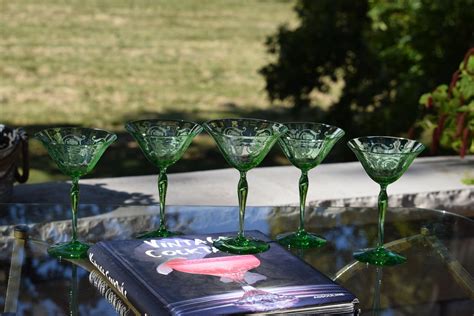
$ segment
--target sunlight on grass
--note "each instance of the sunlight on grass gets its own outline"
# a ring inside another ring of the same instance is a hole
[[[122,0],[90,1],[37,0],[14,1],[0,0],[0,122],[8,125],[25,127],[30,135],[42,128],[53,125],[76,125],[109,129],[119,133],[119,141],[109,148],[90,177],[135,175],[152,173],[156,171],[143,157],[137,147],[132,148],[127,144],[133,141],[124,131],[124,122],[134,119],[171,117],[200,121],[226,116],[249,116],[254,112],[271,108],[264,91],[264,80],[257,70],[270,61],[264,43],[267,36],[275,33],[279,25],[297,23],[293,9],[294,1],[270,0],[248,1],[226,0],[134,1]],[[207,136],[197,138],[184,157],[171,171],[188,171],[225,167],[225,162]],[[32,170],[29,183],[65,179],[40,145],[31,140],[30,153]]]
[[[38,183],[50,181],[59,181],[70,180],[67,176],[63,175],[56,175],[54,176],[47,172],[41,170],[35,169],[30,169],[30,173],[28,183]]]
[[[71,1],[2,1],[0,19],[0,103],[2,107],[1,122],[13,125],[33,125],[73,124],[121,130],[124,120],[146,116],[175,115],[196,117],[201,111],[217,113],[229,102],[246,107],[269,107],[264,91],[264,80],[256,71],[268,61],[264,45],[265,37],[275,32],[279,24],[293,20],[292,1],[193,1]]]

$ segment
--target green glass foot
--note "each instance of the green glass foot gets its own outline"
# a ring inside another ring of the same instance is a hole
[[[166,229],[161,229],[157,230],[148,232],[144,232],[137,235],[136,238],[141,239],[153,238],[157,238],[170,237],[183,235],[183,233],[179,232],[173,232]]]
[[[50,246],[47,251],[49,255],[56,258],[76,259],[85,258],[87,257],[87,250],[89,249],[89,245],[78,241],[71,241],[69,242],[60,243]]]
[[[386,249],[382,247],[377,248],[363,249],[354,253],[353,255],[356,260],[374,265],[383,266],[391,266],[404,263],[408,260],[404,257],[396,253]]]
[[[222,251],[230,253],[239,254],[251,254],[264,252],[268,250],[270,246],[266,242],[259,240],[251,238],[241,237],[228,237],[226,238],[220,238],[213,242],[213,246]]]
[[[277,238],[278,243],[289,248],[303,249],[316,248],[324,246],[328,242],[320,236],[304,231],[299,231],[293,233],[282,235]]]

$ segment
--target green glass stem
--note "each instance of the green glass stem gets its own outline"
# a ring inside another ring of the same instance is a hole
[[[73,262],[72,267],[71,286],[69,299],[70,311],[70,316],[75,316],[79,315],[78,304],[77,300],[78,290],[77,268],[77,267]]]
[[[384,225],[385,217],[388,205],[387,186],[399,179],[408,168],[418,154],[424,150],[424,146],[420,143],[412,140],[394,137],[374,136],[357,138],[350,140],[347,144],[355,154],[370,178],[380,185],[380,192],[378,198],[378,211],[379,215],[378,226],[378,240],[375,248],[368,248],[359,250],[353,253],[354,258],[358,261],[380,266],[390,266],[400,264],[406,262],[406,257],[384,248]]]
[[[376,270],[376,277],[374,289],[373,303],[372,306],[372,315],[376,316],[380,315],[380,296],[382,281],[382,274],[383,268],[381,267],[377,267]]]
[[[384,226],[385,216],[387,208],[388,202],[388,196],[386,190],[388,185],[382,184],[380,186],[380,192],[378,198],[378,210],[379,214],[378,233],[378,242],[377,247],[383,247],[384,243]]]
[[[166,229],[165,209],[166,201],[166,197],[168,182],[166,171],[166,168],[162,168],[159,173],[158,180],[158,187],[160,202],[160,231],[165,231]]]
[[[299,181],[299,186],[300,208],[300,222],[298,231],[300,232],[304,232],[305,231],[304,226],[304,221],[305,211],[306,201],[307,191],[309,186],[309,182],[306,170],[301,170],[301,175]]]
[[[240,179],[238,185],[238,189],[239,211],[239,230],[238,237],[239,239],[244,238],[244,225],[245,213],[246,203],[248,192],[248,185],[246,177],[246,172],[241,170],[240,175]]]
[[[72,183],[70,191],[71,204],[72,212],[72,240],[73,242],[77,240],[77,215],[79,196],[79,179],[78,177],[74,177],[73,179],[72,177]]]
[[[313,233],[306,231],[304,227],[305,219],[306,200],[308,188],[309,187],[308,170],[301,168],[301,175],[299,181],[300,212],[300,221],[298,229],[296,232],[279,235],[277,239],[279,243],[289,248],[302,249],[317,248],[325,245],[327,241],[322,237]]]

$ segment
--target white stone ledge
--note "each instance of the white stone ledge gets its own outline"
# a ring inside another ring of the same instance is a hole
[[[388,187],[391,206],[411,206],[452,210],[461,212],[474,211],[474,186],[463,185],[462,180],[469,172],[474,177],[474,156],[464,158],[454,157],[438,157],[418,158],[403,176],[399,180]],[[340,206],[348,205],[359,206],[375,206],[379,187],[365,173],[359,162],[322,164],[309,172],[310,185],[307,200],[309,204]],[[205,171],[169,174],[167,204],[174,205],[237,205],[236,188],[239,176],[235,169],[221,169]],[[149,204],[158,202],[156,175],[145,176],[81,180],[81,203],[118,204]],[[247,205],[258,206],[289,205],[298,203],[298,181],[300,173],[294,166],[256,168],[248,172],[249,192]],[[14,187],[13,202],[24,203],[69,203],[69,184],[62,182],[18,185]]]
[[[445,210],[466,216],[474,216],[474,187],[473,189],[451,190],[447,191],[427,192],[408,194],[389,195],[389,207],[413,207],[440,210]],[[331,200],[323,200],[311,201],[309,204],[313,206],[332,207],[350,206],[353,207],[373,207],[377,205],[378,196],[368,196],[362,197]]]

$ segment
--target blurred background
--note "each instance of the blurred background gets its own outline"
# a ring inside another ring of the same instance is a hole
[[[348,139],[363,135],[393,135],[420,139],[433,148],[423,155],[474,153],[474,58],[469,58],[469,49],[474,47],[474,0],[320,0],[316,1],[292,0],[102,0],[65,1],[58,0],[0,1],[0,123],[15,127],[24,127],[30,136],[41,129],[52,126],[78,126],[102,128],[116,132],[119,138],[106,152],[90,177],[114,177],[157,173],[156,169],[145,159],[137,145],[124,130],[124,123],[130,120],[152,118],[177,118],[200,122],[221,117],[250,117],[281,121],[315,121],[336,125],[346,130],[346,135],[324,162],[356,160],[344,144]],[[170,168],[169,173],[228,167],[212,140],[204,133],[195,139],[183,158]],[[31,183],[66,179],[38,142],[30,140]],[[274,148],[262,165],[284,165],[288,163],[279,148]]]

